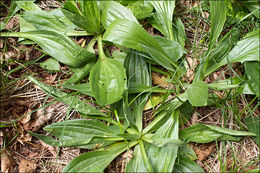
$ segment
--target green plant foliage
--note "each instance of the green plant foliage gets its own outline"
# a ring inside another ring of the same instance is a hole
[[[243,39],[236,43],[238,44],[225,56],[223,58],[221,61],[213,66],[207,68],[205,74],[205,76],[207,76],[222,66],[223,66],[229,63],[240,62],[242,63],[246,61],[259,61],[259,29],[257,29],[247,34]]]
[[[223,29],[224,24],[226,20],[227,7],[226,6],[225,1],[209,1],[210,3],[211,20],[211,24],[210,41],[210,47],[214,46],[220,34]]]
[[[36,43],[42,48],[44,52],[51,56],[60,62],[66,64],[70,66],[77,67],[81,66],[84,62],[90,61],[94,59],[95,56],[96,55],[81,47],[72,40],[66,36],[52,31],[38,30],[35,31],[21,32],[6,33],[2,33],[1,32],[0,37],[4,36],[15,37],[21,37],[26,38],[32,40]]]
[[[30,76],[29,75],[28,79],[33,82],[40,87],[45,91],[48,93],[53,94],[51,95],[58,98],[58,99],[66,104],[70,105],[70,106],[83,114],[88,115],[101,115],[106,116],[105,114],[101,113],[101,112],[90,105],[83,101],[78,100],[78,98],[74,96],[70,96],[66,93],[62,92],[57,89],[47,85],[43,83],[38,81],[34,78]]]
[[[145,1],[135,1],[137,2],[130,3],[127,5],[127,9],[128,7],[132,12],[136,18],[136,19],[141,20],[151,16],[152,10],[153,12],[153,7],[149,2]]]
[[[52,58],[50,58],[45,61],[41,63],[40,62],[40,67],[41,67],[48,70],[55,71],[60,71],[60,66],[58,61]]]
[[[259,95],[260,89],[260,78],[259,74],[260,70],[260,62],[245,62],[244,65],[245,65],[245,69],[248,79],[248,84],[250,88],[254,93],[255,94],[259,97],[260,93]]]
[[[173,29],[172,24],[173,14],[175,6],[175,1],[167,0],[165,1],[150,1],[150,2],[153,6],[155,8],[156,12],[154,16],[153,21],[151,21],[151,24],[157,29],[165,36],[170,40],[174,40],[173,33]]]
[[[184,156],[179,156],[176,162],[174,167],[173,172],[205,172],[197,163],[188,158]]]
[[[194,124],[194,125],[185,129],[181,131],[180,132],[180,139],[181,139],[188,142],[207,143],[217,140],[233,140],[238,141],[243,136],[255,136],[255,134],[253,133],[248,132],[231,130],[224,128],[210,125],[202,124]]]
[[[187,88],[187,95],[190,103],[194,106],[205,106],[207,105],[208,95],[208,86],[202,81],[198,81],[200,82],[194,82],[190,85]]]
[[[106,57],[104,58],[100,58],[92,69],[90,73],[91,92],[97,101],[98,105],[108,105],[113,103],[121,99],[124,91],[126,87],[126,77],[125,70],[121,63],[116,60],[110,59]]]
[[[258,145],[259,147],[260,143],[260,135],[259,133],[260,125],[259,121],[260,123],[260,118],[258,117],[247,117],[243,119],[244,122],[249,132],[256,134],[255,138],[256,142]]]
[[[164,51],[156,41],[138,24],[129,20],[117,19],[119,20],[114,21],[107,29],[103,37],[104,40],[109,41],[115,44],[138,50],[147,52],[150,54],[154,61],[164,66],[166,69],[173,70],[171,63],[175,65],[175,63],[168,57]]]

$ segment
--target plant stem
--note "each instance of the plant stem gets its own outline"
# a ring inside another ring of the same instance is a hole
[[[140,139],[139,143],[141,151],[141,152],[143,159],[145,165],[149,173],[150,172],[154,172],[154,171],[149,161],[145,150],[143,141],[141,140]]]
[[[102,40],[102,36],[100,35],[97,36],[98,40],[98,48],[99,58],[102,60],[104,60],[106,57],[103,50]]]

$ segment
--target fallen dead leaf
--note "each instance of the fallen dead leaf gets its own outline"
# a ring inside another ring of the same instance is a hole
[[[52,118],[54,110],[57,109],[57,105],[52,105],[45,109],[47,110],[45,112],[44,109],[40,109],[36,112],[36,116],[35,121],[30,124],[30,130],[32,131],[36,131],[40,128],[48,121]]]
[[[49,74],[47,78],[46,76],[46,81],[44,81],[48,84],[50,84],[54,83],[55,80],[57,76],[57,73],[53,74],[55,75],[50,74],[50,76]]]
[[[7,149],[2,149],[1,152],[1,172],[13,172],[13,169],[16,164],[15,162],[10,156],[6,150]]]
[[[196,113],[194,113],[191,119],[191,123],[192,125],[199,122],[198,119],[198,114]]]
[[[152,73],[152,79],[154,84],[159,85],[164,88],[167,88],[169,85],[169,83],[167,82],[165,77],[163,76],[161,77],[156,74],[157,73]]]
[[[49,150],[51,154],[55,157],[57,156],[57,148],[56,148],[52,146],[47,144],[40,140],[41,145]]]
[[[204,144],[199,146],[201,148],[195,148],[195,152],[198,157],[199,161],[202,161],[206,159],[212,152],[215,147],[215,144],[211,144],[212,145],[208,146],[210,144]]]
[[[33,173],[33,171],[37,168],[37,164],[34,163],[34,162],[24,159],[22,159],[19,164],[18,172],[21,173],[25,173],[23,172],[29,173]]]

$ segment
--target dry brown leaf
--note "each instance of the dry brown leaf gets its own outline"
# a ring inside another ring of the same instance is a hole
[[[22,133],[20,137],[16,139],[22,144],[24,143],[22,142],[30,142],[32,138],[32,136],[28,134],[28,133],[24,135],[24,133]]]
[[[207,144],[200,145],[200,148],[195,148],[195,152],[198,157],[199,161],[202,161],[206,159],[212,152],[215,147],[215,144],[213,144],[209,146],[207,145],[209,144]]]
[[[156,74],[157,73],[152,73],[152,76],[153,84],[159,85],[164,88],[167,88],[169,85],[169,83],[167,82],[165,77],[163,76],[161,77]]]
[[[46,110],[46,111],[45,113],[44,109],[39,109],[36,113],[36,117],[35,121],[30,124],[30,127],[31,131],[36,131],[40,128],[48,121],[52,118],[53,113],[56,108],[55,105],[51,105],[53,106],[49,106]]]
[[[4,27],[4,29],[11,30],[16,26],[19,24],[19,18],[16,16],[14,16]]]
[[[30,152],[28,156],[28,158],[33,158],[38,157],[40,153],[34,152]]]
[[[1,152],[1,172],[13,172],[13,169],[16,164],[15,162],[10,156],[6,150],[7,149],[2,149]]]
[[[191,119],[192,122],[191,123],[192,125],[199,122],[198,119],[198,114],[196,113],[194,113]]]
[[[41,145],[49,150],[51,154],[55,157],[57,156],[57,149],[56,148],[52,146],[47,144],[40,140]]]
[[[34,163],[34,162],[24,159],[22,159],[19,164],[18,172],[21,173],[25,173],[23,172],[29,173],[33,173],[33,171],[37,168],[37,164]]]
[[[48,84],[50,84],[54,83],[54,82],[57,76],[57,73],[53,74],[55,75],[49,74],[51,75],[47,75],[49,76],[45,78],[48,80],[44,81]]]
[[[24,126],[30,122],[31,118],[31,113],[29,113],[33,110],[29,109],[28,109],[26,113],[25,111],[25,115],[20,121],[20,123]]]

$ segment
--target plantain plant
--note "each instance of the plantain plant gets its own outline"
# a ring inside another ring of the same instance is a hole
[[[259,74],[254,73],[259,67],[259,30],[254,30],[238,41],[232,42],[231,38],[233,33],[229,32],[218,42],[226,20],[227,7],[225,1],[210,1],[211,29],[208,41],[208,50],[200,58],[200,63],[196,69],[195,78],[191,84],[185,83],[182,79],[188,69],[185,57],[185,33],[183,22],[178,18],[174,18],[175,1],[149,1],[139,2],[91,1],[71,0],[65,2],[61,8],[49,11],[42,11],[37,8],[27,9],[20,5],[26,12],[20,15],[20,32],[1,32],[0,37],[16,37],[28,39],[21,42],[30,41],[39,45],[45,53],[51,56],[54,60],[69,66],[75,74],[61,86],[95,98],[97,105],[107,109],[102,111],[81,100],[76,96],[63,92],[56,88],[47,85],[30,76],[29,79],[58,100],[64,102],[77,111],[86,119],[76,119],[47,125],[44,129],[59,140],[43,135],[30,133],[46,143],[57,147],[76,147],[95,150],[82,154],[70,162],[63,171],[68,172],[102,172],[114,158],[126,151],[129,152],[134,147],[133,157],[125,168],[126,172],[182,172],[193,171],[200,172],[204,170],[195,162],[196,156],[187,145],[188,142],[205,143],[223,140],[233,140],[238,141],[242,136],[255,135],[254,133],[230,130],[225,128],[202,124],[197,124],[180,131],[179,127],[186,117],[190,118],[183,109],[194,106],[205,106],[213,104],[216,99],[222,100],[213,95],[209,96],[209,91],[242,88],[244,92],[259,95]],[[236,62],[245,63],[246,74],[221,81],[210,83],[205,83],[204,79],[222,66]],[[152,93],[163,93],[165,97],[161,105],[154,113],[155,118],[148,126],[144,127],[143,116],[143,110]],[[171,89],[162,89],[152,86],[151,71],[157,71],[169,75],[170,82],[175,86]],[[165,36],[151,36],[139,23],[137,19],[147,18],[148,22]],[[93,36],[86,48],[79,46],[69,36],[87,36]],[[104,44],[119,47],[123,52],[116,51],[112,55],[105,49]],[[93,47],[96,41],[98,42],[98,56],[97,58]],[[85,83],[78,82],[89,75],[89,82]],[[157,69],[158,65],[163,67],[167,72]],[[145,11],[134,7],[144,6]],[[172,93],[173,99],[167,100]]]

